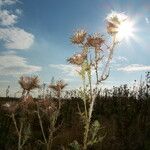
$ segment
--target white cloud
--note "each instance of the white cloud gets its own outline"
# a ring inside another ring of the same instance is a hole
[[[148,17],[145,17],[145,20],[148,25],[150,22]]]
[[[21,9],[17,9],[15,10],[16,14],[21,15],[22,14],[22,10]]]
[[[12,27],[10,28],[0,28],[0,41],[1,39],[4,43],[4,46],[9,49],[29,49],[32,44],[33,44],[34,40],[34,35],[33,35],[30,33],[29,33],[22,29],[16,27]]]
[[[11,5],[21,1],[17,0],[0,0],[0,43],[2,40],[2,44],[6,47],[4,48],[11,49],[19,49],[23,50],[25,49],[29,49],[32,44],[33,44],[34,40],[34,35],[28,32],[23,29],[16,26],[14,26],[17,22],[19,17],[18,16],[22,14],[22,10],[17,8],[16,10],[15,8],[14,14],[10,11],[8,10],[4,7],[1,8],[1,6],[7,5]]]
[[[68,64],[50,64],[49,66],[50,68],[54,68],[61,71],[61,73],[62,73],[66,76],[68,76],[66,77],[70,79],[68,80],[73,80],[74,77],[79,77],[79,72],[81,71],[81,67],[79,66],[72,65]],[[95,74],[95,70],[93,67],[91,70],[91,74],[94,75]]]
[[[124,63],[128,61],[128,59],[126,57],[122,56],[117,56],[113,58],[112,57],[111,63],[115,64],[118,63],[116,64],[120,63],[118,64],[123,63]],[[106,63],[108,58],[106,57],[104,57],[103,62]]]
[[[21,57],[14,54],[10,54],[8,55],[1,55],[0,58],[0,75],[15,75],[28,74],[36,72],[41,71],[41,67],[39,66],[29,65],[27,62],[26,58]]]
[[[18,17],[16,15],[12,14],[7,10],[0,10],[0,25],[4,26],[15,25],[13,24],[17,23],[17,21]]]
[[[150,66],[148,66],[140,64],[132,64],[130,65],[129,65],[125,67],[118,68],[117,70],[127,72],[131,72],[144,71],[149,71],[150,70]]]
[[[50,64],[49,67],[57,69],[62,71],[62,73],[67,74],[69,76],[77,76],[77,71],[81,70],[79,69],[81,68],[76,66],[65,64]]]
[[[119,57],[115,57],[116,62],[117,61],[126,62],[129,60],[127,58],[122,56],[117,56]]]
[[[11,5],[16,3],[17,2],[19,1],[17,0],[0,0],[0,6],[5,5]]]
[[[0,80],[0,83],[9,83],[11,81],[5,80]]]

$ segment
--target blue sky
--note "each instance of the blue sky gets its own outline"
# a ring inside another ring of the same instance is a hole
[[[41,82],[50,82],[53,76],[57,79],[64,79],[70,86],[75,87],[79,86],[79,79],[74,73],[73,68],[67,64],[66,59],[74,54],[79,49],[70,43],[69,38],[76,29],[81,28],[85,28],[89,33],[98,32],[103,34],[107,34],[105,26],[106,24],[105,19],[108,13],[112,11],[122,12],[131,17],[135,23],[134,25],[137,30],[134,32],[135,38],[128,41],[130,42],[123,41],[118,45],[115,51],[111,69],[111,74],[108,81],[104,84],[108,86],[117,85],[128,83],[133,83],[134,79],[138,80],[142,74],[144,77],[144,72],[150,70],[150,58],[149,60],[150,52],[149,46],[150,36],[150,0],[74,0],[10,0],[6,0],[4,1],[0,0],[0,85],[1,93],[3,93],[9,84],[13,93],[19,89],[17,79],[24,74],[39,75]]]

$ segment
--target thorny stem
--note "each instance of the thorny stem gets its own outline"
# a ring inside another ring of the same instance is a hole
[[[51,126],[53,126],[49,128],[49,133],[48,138],[47,140],[44,132],[44,131],[41,117],[39,111],[39,107],[37,104],[37,112],[39,120],[40,126],[42,132],[43,138],[45,143],[43,143],[47,145],[46,146],[47,150],[51,150],[52,146],[52,142],[54,138],[53,137],[53,133],[58,129],[54,127],[56,126],[55,125],[61,108],[61,100],[60,102],[61,98],[59,94],[58,98],[58,102],[59,100],[58,105],[58,109],[56,115],[53,119],[55,119],[50,123],[52,123]]]
[[[16,129],[18,136],[20,134],[19,131],[18,126],[17,128],[17,123],[16,122],[14,112],[12,115],[12,119]]]
[[[85,129],[84,136],[84,142],[83,149],[86,150],[88,145],[87,146],[88,140],[88,134],[89,132],[91,119],[94,105],[96,96],[93,97],[92,94],[92,92],[90,92],[91,99],[89,108],[88,113],[88,115],[86,119]],[[116,44],[115,39],[115,35],[113,38],[113,41],[112,45],[109,50],[110,50],[110,51],[107,62],[106,63],[106,64],[101,76],[101,80],[99,82],[98,77],[98,54],[99,53],[95,52],[95,70],[97,82],[97,85],[102,80],[105,74],[106,73],[107,73],[109,66],[109,64],[112,58],[113,54],[114,48]],[[91,79],[91,75],[88,71],[88,76],[90,87],[90,91],[92,91]]]
[[[98,53],[96,49],[95,50],[95,67],[96,79],[97,85],[98,83],[98,77],[99,79],[98,74]]]
[[[85,78],[85,74],[84,72],[83,81],[83,86],[84,100],[83,99],[84,103],[85,115],[86,119],[88,116],[87,115],[87,111],[86,98],[86,87]]]
[[[110,52],[106,63],[104,69],[102,73],[101,78],[99,81],[100,83],[102,81],[104,77],[108,72],[110,62],[112,59],[113,54],[114,50],[115,47],[117,43],[116,42],[116,36],[113,36],[113,41],[112,45],[109,49]]]
[[[23,123],[21,121],[21,124],[19,132],[20,133],[19,136],[18,146],[18,150],[22,149],[21,138],[22,131],[23,127]]]
[[[84,92],[84,109],[85,109],[85,117],[88,118],[87,105],[86,105],[86,82],[85,83],[86,79],[85,78],[86,78],[86,73],[85,73],[85,70],[84,71],[83,75],[82,75],[82,80],[83,80],[83,92]],[[83,50],[86,53],[88,51],[88,47],[87,46],[83,46]],[[87,61],[87,58],[86,61]],[[83,68],[83,66],[82,67]],[[87,63],[87,62],[86,62]],[[84,64],[83,64],[84,65]],[[85,69],[85,68],[84,68]]]
[[[92,116],[93,108],[95,101],[95,95],[93,98],[93,94],[94,93],[90,92],[91,99],[90,100],[90,106],[88,112],[88,116],[86,120],[85,131],[84,140],[84,144],[83,149],[86,150],[87,150],[87,148],[88,144],[87,146],[88,140],[88,135],[90,127],[91,118]],[[89,78],[89,84],[91,84],[91,75]],[[90,86],[90,91],[92,91],[92,86]]]
[[[21,150],[22,149],[21,142],[21,136],[23,125],[22,121],[21,124],[20,129],[18,129],[15,117],[14,112],[12,115],[12,119],[15,126],[18,137],[18,150]]]
[[[91,73],[91,66],[88,71],[88,77],[90,88],[90,101],[91,103],[93,93],[92,92],[92,86]]]
[[[85,129],[84,138],[84,142],[83,149],[86,150],[87,150],[88,142],[88,137],[90,126],[91,118],[93,110],[94,103],[95,101],[95,97],[93,97],[92,88],[91,73],[91,67],[88,71],[88,77],[90,88],[90,106],[88,110],[88,115],[86,119]]]
[[[61,106],[61,87],[58,92],[58,96],[57,94],[58,98],[58,110],[60,110]]]
[[[47,144],[46,136],[45,135],[42,122],[41,117],[39,111],[39,107],[37,103],[37,112],[40,125],[40,126],[42,133],[45,144]]]
[[[88,133],[89,133],[90,120],[89,120],[89,115],[88,114],[86,115],[86,122],[85,122],[85,132],[84,132],[84,145],[83,145],[83,148],[85,150],[87,149],[87,143],[88,143]],[[90,67],[87,73],[88,73],[89,86],[90,85],[90,103],[92,99],[92,82],[91,82],[91,68]],[[88,113],[88,112],[87,112]]]

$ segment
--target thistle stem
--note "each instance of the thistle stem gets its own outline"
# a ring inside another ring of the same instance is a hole
[[[84,103],[84,108],[85,110],[84,109],[85,113],[85,117],[87,118],[88,117],[87,112],[86,98],[86,86],[85,79],[85,75],[84,73],[83,82],[83,87],[84,97],[84,101],[83,99]]]
[[[41,117],[39,111],[39,106],[37,104],[37,112],[40,125],[40,126],[42,133],[42,134],[45,144],[47,144],[46,136],[45,135],[44,131]]]
[[[110,62],[112,59],[114,51],[114,49],[116,45],[116,36],[113,36],[113,41],[112,45],[109,49],[110,52],[106,63],[104,69],[102,73],[101,77],[102,78],[98,81],[101,82],[104,76],[108,71]]]
[[[88,111],[88,116],[86,118],[85,128],[84,137],[84,142],[83,149],[86,150],[87,150],[88,142],[88,137],[90,126],[92,112],[94,103],[93,95],[92,91],[92,87],[91,74],[91,67],[90,70],[88,72],[88,77],[90,88],[90,107]]]
[[[20,129],[18,129],[17,124],[15,117],[14,113],[13,115],[12,113],[12,119],[15,126],[18,137],[18,150],[21,150],[22,149],[21,142],[21,136],[23,125],[23,123],[21,123],[21,125]]]
[[[95,50],[95,67],[96,79],[97,85],[98,83],[98,77],[99,79],[98,72],[98,53],[96,49]]]

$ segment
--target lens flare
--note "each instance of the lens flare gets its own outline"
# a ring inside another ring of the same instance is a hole
[[[124,40],[122,39],[128,40],[130,40],[128,39],[134,36],[134,25],[132,21],[128,19],[125,20],[125,21],[121,23],[118,27],[117,39],[120,40]]]

